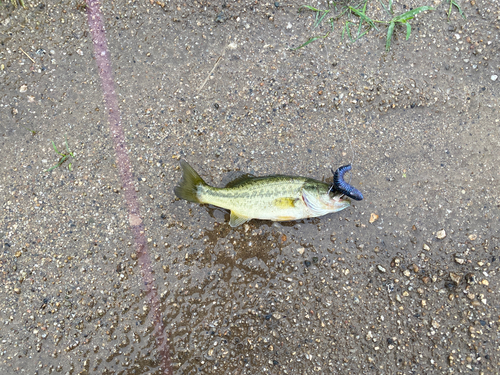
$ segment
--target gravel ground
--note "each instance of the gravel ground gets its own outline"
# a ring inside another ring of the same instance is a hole
[[[407,1],[394,2],[395,15],[425,4],[437,8],[411,20],[412,34],[406,42],[404,29],[397,27],[390,52],[384,51],[386,26],[380,25],[353,44],[341,38],[342,19],[328,37],[291,52],[313,35],[326,35],[328,23],[314,29],[314,14],[298,11],[301,1],[194,1],[108,2],[102,7],[121,114],[165,326],[168,332],[172,367],[175,374],[387,374],[498,373],[500,366],[499,248],[500,244],[500,109],[500,3],[486,0],[459,1],[468,19],[463,19],[455,7],[448,21],[448,4]],[[155,326],[135,248],[111,137],[83,1],[28,3],[28,10],[14,9],[8,2],[0,4],[0,206],[0,273],[3,286],[0,297],[0,373],[127,374],[165,373],[155,342]],[[362,191],[366,199],[341,212],[318,218],[280,224],[255,220],[237,228],[230,228],[226,210],[176,200],[172,189],[181,178],[178,159],[186,159],[208,183],[220,186],[231,170],[261,175],[283,173],[330,179],[330,169],[351,162],[353,149],[355,154],[351,183]],[[44,172],[59,160],[50,143],[65,151],[65,139],[74,157],[50,173]],[[367,12],[375,19],[388,19],[379,2],[371,1]],[[309,3],[325,9],[324,1]]]

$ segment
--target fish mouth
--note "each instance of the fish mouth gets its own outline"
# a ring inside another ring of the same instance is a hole
[[[338,197],[339,198],[335,197],[332,198],[333,202],[334,212],[342,210],[350,206],[351,204],[351,199],[345,195],[343,194]]]

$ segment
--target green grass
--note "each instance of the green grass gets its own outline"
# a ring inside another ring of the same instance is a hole
[[[17,8],[18,4],[22,6],[22,7],[26,9],[26,7],[24,3],[24,0],[10,0],[11,4],[15,7],[13,8]],[[4,2],[5,1],[0,1],[0,4]]]
[[[343,22],[342,33],[342,39],[348,38],[352,43],[364,36],[372,29],[379,30],[375,24],[382,24],[387,26],[386,45],[386,50],[390,50],[391,42],[397,25],[406,26],[406,41],[411,35],[411,26],[409,22],[419,13],[426,11],[434,10],[434,8],[427,6],[422,6],[398,15],[394,16],[393,11],[393,0],[388,1],[387,6],[380,0],[380,3],[391,18],[389,21],[372,19],[367,13],[369,0],[364,0],[356,5],[351,5],[351,1],[338,2],[328,1],[328,9],[323,10],[308,5],[304,5],[299,8],[299,11],[309,11],[315,14],[313,29],[318,28],[326,19],[329,24],[329,30],[325,35],[315,36],[309,39],[298,47],[291,49],[296,50],[302,48],[319,39],[325,39],[334,29],[335,21],[339,20],[342,18],[348,18]],[[449,14],[453,6],[457,7],[461,15],[465,17],[462,11],[455,0],[450,0],[450,5]],[[356,22],[351,21],[353,18],[357,18]]]
[[[418,14],[422,12],[430,10],[435,10],[431,7],[427,6],[423,6],[414,9],[392,18],[392,19],[389,23],[387,34],[386,43],[386,50],[389,51],[392,37],[396,25],[406,25],[407,32],[406,33],[406,40],[408,40],[411,34],[411,26],[408,21],[414,18]]]
[[[466,17],[464,13],[457,2],[454,0],[450,0],[449,3],[449,9],[447,13],[448,17],[448,22],[452,11],[453,6],[455,6],[458,10],[460,14],[463,18],[464,19],[466,19]]]
[[[67,141],[65,143],[67,153],[62,153],[58,151],[56,146],[54,142],[52,141],[53,148],[55,152],[61,156],[57,164],[46,170],[46,172],[50,172],[54,169],[60,166],[65,162],[71,158],[74,158],[74,153],[69,150],[69,147]],[[72,163],[69,163],[68,168],[71,172],[72,170]]]
[[[37,133],[37,131],[31,129],[23,125],[21,125],[22,127],[31,132],[32,136],[35,136]]]

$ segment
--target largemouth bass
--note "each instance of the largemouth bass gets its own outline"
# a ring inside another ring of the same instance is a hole
[[[230,182],[223,188],[209,186],[187,162],[181,160],[180,163],[183,174],[181,182],[174,190],[176,196],[191,202],[209,204],[230,210],[230,227],[236,227],[252,219],[279,221],[288,221],[321,216],[347,208],[350,204],[350,199],[341,191],[334,186],[314,179],[296,176],[276,175],[258,177],[251,175],[243,175]],[[341,173],[342,179],[345,171]]]

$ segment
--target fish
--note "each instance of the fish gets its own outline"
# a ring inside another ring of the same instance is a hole
[[[181,160],[182,178],[179,184],[174,188],[174,192],[177,197],[195,203],[208,204],[230,210],[230,227],[237,227],[252,219],[279,221],[291,221],[322,216],[331,213],[340,211],[350,206],[351,202],[349,196],[343,192],[338,190],[335,184],[329,184],[310,178],[297,176],[279,175],[274,175],[258,177],[250,174],[245,174],[231,181],[224,188],[219,188],[208,185],[186,161]],[[343,178],[343,174],[341,170],[339,178]]]

